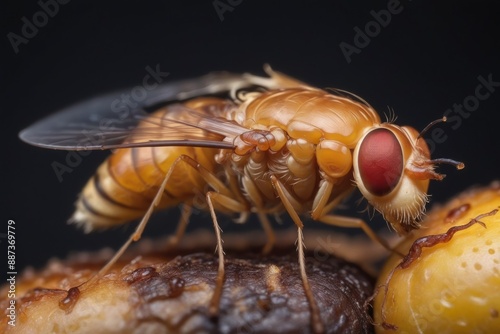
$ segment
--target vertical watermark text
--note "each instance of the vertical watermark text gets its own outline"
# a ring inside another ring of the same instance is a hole
[[[15,221],[13,220],[8,220],[7,225],[7,235],[6,233],[7,241],[7,281],[8,285],[7,296],[9,303],[6,310],[6,315],[8,318],[8,325],[12,326],[16,325],[17,312],[16,311],[16,278],[17,274],[16,263],[16,244]]]

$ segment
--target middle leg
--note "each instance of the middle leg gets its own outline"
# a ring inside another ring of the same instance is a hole
[[[275,175],[271,175],[271,181],[286,210],[296,225],[297,229],[298,237],[297,241],[298,245],[298,253],[300,273],[306,297],[309,303],[311,315],[311,322],[312,328],[315,333],[323,333],[325,330],[321,317],[319,308],[312,292],[307,275],[305,263],[303,233],[303,224],[297,212],[291,202],[293,199],[291,194],[286,189],[283,184],[279,181]]]

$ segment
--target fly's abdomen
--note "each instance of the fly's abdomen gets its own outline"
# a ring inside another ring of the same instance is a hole
[[[215,174],[217,166],[213,157],[218,153],[217,149],[207,148],[176,146],[158,147],[140,147],[119,149],[102,164],[96,173],[88,182],[81,193],[76,204],[76,210],[70,221],[79,224],[88,232],[96,229],[114,226],[142,217],[149,207],[170,170],[172,171],[157,209],[174,206],[182,202],[188,202],[198,195],[202,195],[206,189],[206,185],[203,179],[195,169],[182,161],[178,161],[180,156],[187,156]],[[160,120],[169,112],[167,108],[163,108],[141,123],[137,128],[148,127],[149,133],[161,136],[164,125]],[[211,100],[204,104],[194,100],[184,104],[191,108],[201,105],[214,105]],[[203,129],[198,129],[200,137],[203,136]]]
[[[173,171],[167,183],[159,205],[158,209],[174,206],[182,202],[191,200],[194,196],[201,195],[205,189],[205,183],[196,171],[182,163],[178,163],[174,168],[173,163],[182,155],[189,156],[195,160],[200,158],[200,155],[215,154],[211,149],[188,148],[182,147],[152,147],[119,150],[102,164],[96,173],[88,182],[77,200],[76,209],[71,221],[83,226],[86,231],[118,225],[142,217],[152,202],[167,174],[169,169],[173,167]]]

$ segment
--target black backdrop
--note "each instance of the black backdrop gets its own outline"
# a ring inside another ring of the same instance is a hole
[[[128,235],[123,229],[87,236],[65,222],[72,212],[76,195],[106,154],[102,151],[91,154],[70,174],[65,174],[63,182],[59,182],[51,166],[52,161],[64,161],[66,153],[30,147],[16,138],[18,131],[38,119],[72,103],[109,91],[141,84],[148,65],[169,72],[168,80],[198,76],[216,70],[262,73],[262,64],[269,63],[276,69],[321,87],[338,87],[354,92],[367,100],[381,113],[393,108],[398,117],[397,124],[410,124],[420,130],[430,121],[440,117],[455,104],[469,103],[470,115],[454,113],[455,123],[439,125],[447,139],[436,147],[434,156],[458,159],[466,162],[467,168],[459,173],[448,166],[441,169],[449,175],[442,183],[432,182],[432,203],[443,201],[456,192],[477,184],[486,184],[498,177],[498,114],[500,110],[500,86],[484,98],[485,90],[480,90],[482,100],[477,99],[478,76],[500,82],[499,19],[500,13],[493,1],[460,2],[454,1],[368,1],[354,4],[350,1],[253,1],[243,0],[197,1],[116,1],[94,2],[74,0],[59,4],[56,12],[55,1],[2,1],[1,111],[3,144],[2,173],[2,219],[0,233],[6,233],[8,218],[16,221],[17,265],[19,269],[28,265],[39,266],[52,256],[65,256],[69,250],[96,249],[109,245],[118,246]],[[172,229],[158,219],[147,228],[154,235],[165,234]],[[232,228],[229,221],[221,223],[225,230]],[[356,214],[362,207],[355,207],[350,214]],[[200,224],[206,224],[203,218],[194,218]],[[40,13],[45,6],[51,15]],[[346,57],[340,45],[351,53]],[[37,23],[36,31],[27,26]],[[359,36],[367,28],[368,36]],[[177,210],[166,214],[177,215]]]

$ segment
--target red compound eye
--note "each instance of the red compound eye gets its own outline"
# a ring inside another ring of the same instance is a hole
[[[395,135],[389,130],[383,128],[379,128],[368,133],[361,144],[358,157],[358,166],[361,179],[366,189],[372,194],[378,196],[382,196],[391,192],[397,185],[401,177],[403,169],[403,155],[401,146]]]

